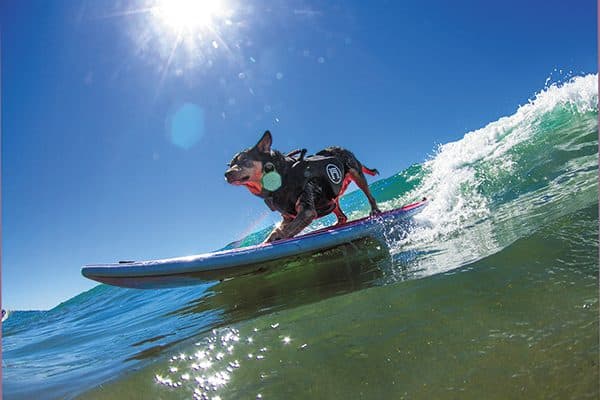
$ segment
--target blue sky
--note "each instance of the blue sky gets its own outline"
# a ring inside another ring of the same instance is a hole
[[[223,179],[225,165],[236,151],[255,143],[265,128],[273,132],[275,149],[288,150],[306,146],[312,153],[328,145],[341,145],[352,150],[367,165],[378,168],[384,178],[427,158],[439,144],[459,139],[467,132],[509,114],[543,88],[548,76],[554,81],[597,70],[596,2],[588,0],[571,3],[553,0],[520,2],[442,1],[346,1],[342,2],[223,0],[208,18],[174,19],[165,13],[147,11],[161,5],[155,1],[51,1],[10,0],[0,3],[2,62],[2,307],[10,309],[48,309],[96,284],[80,276],[81,264],[167,257],[211,251],[277,218],[243,188],[228,186]]]

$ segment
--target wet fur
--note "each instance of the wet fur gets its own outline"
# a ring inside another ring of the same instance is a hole
[[[261,180],[266,163],[272,163],[275,169],[283,177],[298,159],[271,149],[272,139],[271,133],[267,130],[256,145],[235,155],[230,163],[225,175],[227,182],[234,185],[244,185],[254,194],[264,199],[270,194],[262,188]],[[349,151],[339,147],[329,147],[320,151],[316,155],[336,157],[344,166],[345,174],[339,194],[333,201],[335,205],[332,211],[336,216],[339,224],[345,223],[347,219],[339,204],[339,199],[352,181],[364,192],[368,199],[371,207],[371,216],[380,212],[376,202],[370,191],[364,174],[375,175],[379,172],[375,169],[370,169],[362,165],[354,155]],[[292,237],[299,233],[317,217],[317,212],[312,201],[312,196],[315,188],[307,184],[296,202],[296,215],[282,213],[283,220],[280,225],[273,230],[264,242],[269,242]],[[287,190],[284,186],[278,190]]]

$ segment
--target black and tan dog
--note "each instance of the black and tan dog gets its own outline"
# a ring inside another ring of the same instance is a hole
[[[339,224],[345,223],[348,219],[339,206],[339,199],[351,181],[355,182],[368,198],[371,208],[371,215],[380,213],[377,204],[369,189],[364,173],[371,175],[379,174],[377,170],[364,167],[350,151],[337,147],[329,147],[309,157],[304,157],[306,150],[298,150],[286,155],[271,148],[272,136],[267,130],[257,144],[253,147],[236,154],[230,163],[225,175],[227,182],[234,185],[244,185],[254,194],[262,198],[271,210],[280,212],[283,217],[282,223],[272,231],[264,242],[270,242],[295,236],[314,220],[333,212],[336,216]]]

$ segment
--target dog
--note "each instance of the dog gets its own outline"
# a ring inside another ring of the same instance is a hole
[[[351,152],[339,147],[329,147],[311,156],[305,158],[306,149],[297,150],[287,154],[271,149],[272,141],[272,134],[267,129],[255,146],[237,153],[228,165],[224,178],[229,184],[246,186],[252,194],[262,198],[270,209],[281,213],[283,220],[266,238],[265,243],[293,237],[299,233],[315,219],[333,213],[337,216],[337,224],[347,223],[347,217],[340,208],[339,200],[352,180],[365,193],[371,208],[370,216],[381,212],[369,188],[364,173],[373,176],[378,174],[377,170],[364,167]]]

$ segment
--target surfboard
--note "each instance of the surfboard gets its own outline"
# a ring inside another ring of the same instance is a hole
[[[400,228],[406,228],[410,225],[411,217],[425,206],[427,199],[422,201],[384,212],[375,216],[366,217],[335,226],[327,227],[292,238],[266,244],[262,244],[196,255],[165,259],[142,261],[122,261],[110,264],[90,264],[82,267],[82,275],[90,279],[111,285],[131,288],[150,289],[182,286],[217,280],[221,280],[259,271],[265,263],[291,257],[315,253],[366,238],[383,238],[386,231],[385,227],[393,224],[395,232]]]

